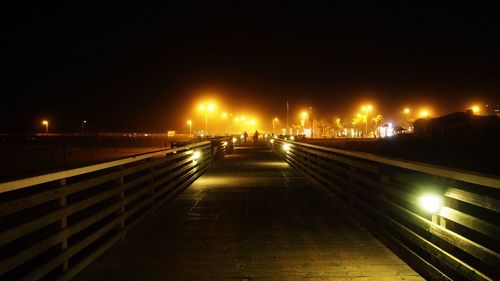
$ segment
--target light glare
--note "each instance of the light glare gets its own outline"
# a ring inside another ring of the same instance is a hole
[[[195,151],[192,156],[192,159],[195,160],[199,159],[201,156],[201,152],[199,151]]]
[[[421,196],[420,200],[420,204],[422,208],[431,213],[438,213],[443,205],[443,200],[441,196],[433,194],[429,194]]]

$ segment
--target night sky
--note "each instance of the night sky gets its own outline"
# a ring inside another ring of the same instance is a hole
[[[90,131],[162,131],[181,127],[190,116],[200,94],[214,93],[234,112],[248,108],[262,112],[269,119],[274,116],[285,117],[285,100],[289,96],[291,113],[312,105],[316,114],[350,116],[363,101],[372,101],[382,112],[394,112],[407,105],[412,106],[430,104],[441,114],[465,109],[470,102],[499,103],[500,79],[500,9],[496,1],[424,1],[374,1],[370,4],[358,1],[346,1],[342,4],[322,4],[306,1],[302,4],[283,3],[273,5],[248,1],[215,4],[212,0],[189,4],[143,4],[130,5],[118,0],[111,4],[90,5],[86,0],[78,3],[52,4],[22,4],[1,8],[2,28],[1,46],[0,132],[39,132],[41,118],[49,118],[53,130],[64,132],[78,131],[81,120],[88,120]]]

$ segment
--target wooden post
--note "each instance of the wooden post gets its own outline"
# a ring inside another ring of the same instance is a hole
[[[62,194],[59,200],[59,208],[65,210],[67,206],[67,201],[66,192],[64,187],[66,184],[66,179],[64,178],[59,180],[59,184],[62,191]],[[67,227],[67,212],[64,211],[63,214],[64,214],[62,218],[61,219],[59,227],[61,232],[65,231]],[[63,252],[67,250],[68,246],[68,239],[67,235],[65,235],[61,243],[61,251]],[[62,265],[62,270],[67,272],[69,265],[68,261],[67,257],[66,257]]]
[[[120,165],[119,169],[121,173],[121,174],[115,181],[115,183],[120,192],[118,193],[120,204],[120,209],[118,213],[118,215],[120,218],[121,222],[119,227],[122,234],[121,236],[122,240],[125,239],[126,232],[125,223],[124,212],[125,214],[125,207],[124,198],[125,196],[123,187],[124,181],[124,177],[123,173],[124,167],[123,165]]]

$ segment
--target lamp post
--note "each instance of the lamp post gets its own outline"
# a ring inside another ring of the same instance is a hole
[[[48,128],[49,124],[48,120],[43,120],[42,123],[43,126],[45,126],[45,134],[48,135]]]
[[[208,135],[208,111],[214,111],[215,107],[213,104],[208,104],[210,105],[200,105],[200,109],[205,115],[205,134]]]
[[[311,124],[311,138],[314,138],[314,121],[312,109],[312,106],[310,106],[309,109],[309,117]]]
[[[86,126],[87,122],[86,120],[83,120],[81,126],[81,132],[84,133],[85,129],[85,124]]]
[[[275,131],[275,122],[279,121],[278,120],[278,118],[276,117],[272,119],[272,131],[273,135]]]
[[[193,133],[192,132],[192,121],[191,120],[187,120],[187,123],[189,127],[189,134]]]
[[[308,115],[307,112],[303,111],[301,114],[302,119],[301,120],[301,125],[303,128],[303,133],[305,133],[305,121]]]

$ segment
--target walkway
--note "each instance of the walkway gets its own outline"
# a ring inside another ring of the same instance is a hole
[[[422,278],[360,226],[353,222],[319,193],[302,177],[271,151],[263,147],[241,147],[217,163],[181,195],[166,205],[163,210],[127,236],[126,240],[121,242],[98,259],[74,279],[80,281],[113,280],[347,280],[422,280]]]

